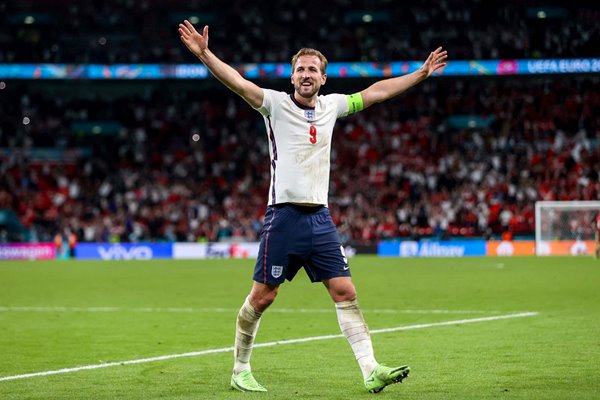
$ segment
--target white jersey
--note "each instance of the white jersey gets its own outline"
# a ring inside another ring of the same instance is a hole
[[[338,118],[348,115],[349,111],[347,96],[340,94],[332,94],[318,97],[315,108],[302,105],[295,100],[291,94],[267,89],[263,89],[264,93],[263,105],[257,109],[263,115],[268,135],[271,164],[271,179],[268,206],[287,202],[327,205],[329,183],[331,143],[334,125]]]

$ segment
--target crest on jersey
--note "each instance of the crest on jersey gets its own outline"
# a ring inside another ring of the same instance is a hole
[[[308,122],[313,122],[315,118],[315,110],[304,110],[305,116],[307,118]]]
[[[277,278],[281,276],[283,271],[283,266],[281,266],[273,265],[272,268],[271,273],[274,278]]]

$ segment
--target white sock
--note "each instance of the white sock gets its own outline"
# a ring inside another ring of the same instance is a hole
[[[369,331],[361,311],[360,311],[357,300],[352,301],[335,302],[338,321],[342,332],[348,341],[355,355],[357,361],[361,369],[364,378],[367,378],[378,364],[375,358]]]
[[[247,297],[238,314],[236,324],[236,332],[234,350],[234,367],[233,371],[236,375],[246,369],[250,369],[250,365],[249,363],[255,338],[259,325],[262,313],[255,311],[249,302]]]

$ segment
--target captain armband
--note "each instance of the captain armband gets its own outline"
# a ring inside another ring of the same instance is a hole
[[[349,115],[363,110],[363,101],[362,97],[360,93],[354,93],[356,94],[347,95],[346,97],[348,104],[349,109],[348,114]]]

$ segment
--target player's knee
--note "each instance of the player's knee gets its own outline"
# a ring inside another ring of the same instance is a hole
[[[350,285],[345,285],[337,287],[333,288],[330,288],[330,296],[334,302],[351,301],[356,299],[357,295],[354,286]]]
[[[342,277],[338,278],[334,278],[323,282],[328,290],[331,297],[334,302],[350,301],[355,300],[357,296],[355,288],[350,278],[346,277]]]
[[[342,291],[344,292],[340,292],[332,293],[331,296],[334,302],[336,302],[351,301],[356,299],[356,292],[354,291]]]
[[[255,300],[252,304],[256,311],[259,312],[263,312],[274,302],[275,296],[270,294],[267,296],[263,296],[259,298],[255,299]]]
[[[261,290],[253,290],[250,296],[250,303],[257,312],[262,312],[268,308],[274,301],[278,291],[277,287],[272,288]]]

